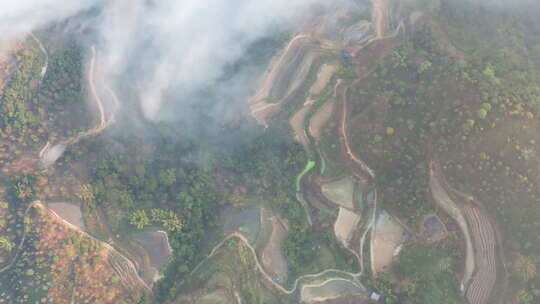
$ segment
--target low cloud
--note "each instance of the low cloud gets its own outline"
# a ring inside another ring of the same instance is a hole
[[[79,0],[75,1],[45,0],[5,0],[0,3],[0,46],[20,37],[37,28],[47,25],[48,23],[64,19],[100,3],[100,0]]]
[[[176,104],[190,99],[198,90],[212,85],[223,73],[225,67],[242,57],[247,47],[256,40],[271,34],[277,29],[282,30],[291,29],[309,6],[326,2],[322,0],[240,0],[235,1],[219,0],[112,0],[108,1],[92,0],[8,0],[1,4],[0,14],[1,44],[24,35],[33,30],[78,14],[90,8],[95,8],[100,12],[92,16],[92,30],[96,34],[88,45],[96,45],[98,52],[98,83],[108,83],[112,88],[127,87],[134,90],[144,116],[149,119],[158,120],[162,117],[160,113],[170,91],[174,90]],[[130,98],[134,98],[131,91]]]
[[[180,95],[176,100],[188,99],[198,90],[211,84],[221,76],[225,66],[240,58],[249,45],[277,28],[287,29],[300,17],[298,13],[303,11],[306,7],[320,1],[316,0],[242,0],[233,2],[222,0],[155,1],[151,2],[122,0],[105,12],[104,26],[100,32],[104,34],[103,52],[113,61],[109,64],[111,75],[121,76],[128,69],[133,72],[142,109],[145,116],[151,119],[159,119],[166,92],[172,89]],[[130,3],[130,11],[126,12],[122,3]]]

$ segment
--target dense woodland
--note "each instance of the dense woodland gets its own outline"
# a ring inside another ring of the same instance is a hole
[[[540,195],[537,188],[540,168],[537,161],[540,106],[538,35],[540,28],[538,20],[531,11],[511,10],[497,11],[461,1],[430,1],[437,4],[431,16],[416,32],[408,34],[407,39],[379,64],[374,72],[363,85],[350,92],[351,99],[355,100],[352,111],[354,127],[364,131],[353,137],[354,148],[378,173],[377,185],[380,190],[383,205],[415,227],[423,214],[434,211],[428,184],[427,163],[433,159],[441,161],[450,183],[462,191],[475,195],[497,222],[505,238],[504,245],[516,294],[504,296],[514,297],[521,303],[534,303],[540,295],[539,277],[536,271],[540,251],[537,237]],[[433,298],[437,289],[432,286],[433,295],[421,294],[428,282],[435,281],[445,286],[443,277],[430,277],[423,281],[423,275],[411,270],[420,262],[413,257],[422,252],[437,257],[436,251],[414,247],[405,251],[396,268],[402,278],[421,278],[415,283],[424,288],[408,293],[411,303],[444,302]],[[456,300],[442,292],[437,298],[444,298],[451,303]]]

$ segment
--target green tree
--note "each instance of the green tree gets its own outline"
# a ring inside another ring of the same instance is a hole
[[[462,125],[464,131],[469,131],[474,127],[475,123],[475,121],[471,119],[468,119],[463,125],[463,127]]]
[[[12,186],[11,193],[15,199],[21,202],[29,202],[35,200],[35,193],[34,189],[35,183],[35,177],[30,175],[25,175],[17,179],[16,179]]]
[[[422,74],[427,71],[431,69],[432,65],[432,63],[428,60],[426,60],[419,66],[418,71],[419,74]]]
[[[181,221],[173,211],[155,208],[151,210],[151,218],[153,222],[162,226],[169,231],[179,231],[183,226]]]
[[[129,223],[139,229],[142,229],[148,225],[149,225],[150,221],[146,213],[146,211],[141,209],[142,210],[137,210],[130,215],[129,219]]]
[[[77,195],[80,199],[87,203],[92,201],[94,198],[94,193],[91,185],[87,184],[85,184],[80,186]]]
[[[2,248],[6,250],[7,251],[11,251],[14,246],[14,244],[5,237],[0,237],[0,248]]]
[[[169,168],[169,169],[161,171],[159,174],[159,179],[161,184],[168,186],[173,185],[176,181],[177,177],[176,174],[176,170],[173,168]]]
[[[486,109],[482,108],[477,111],[478,118],[479,117],[481,119],[485,119],[488,113]]]

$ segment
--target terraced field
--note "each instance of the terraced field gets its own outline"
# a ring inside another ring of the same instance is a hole
[[[489,300],[491,292],[495,284],[497,274],[496,270],[495,249],[496,245],[495,232],[487,216],[476,207],[471,205],[464,205],[462,209],[471,229],[474,242],[475,251],[476,271],[466,292],[466,298],[470,304],[486,304]]]
[[[435,200],[458,222],[466,239],[467,249],[465,273],[462,282],[462,291],[465,290],[465,296],[470,304],[487,304],[489,300],[497,278],[497,269],[495,254],[497,244],[495,230],[486,214],[471,202],[475,199],[473,197],[459,193],[463,199],[457,205],[450,197],[446,189],[451,192],[459,192],[450,186],[440,171],[437,164],[432,163],[430,183]]]
[[[326,53],[322,50],[313,47],[311,39],[304,35],[299,35],[292,40],[279,58],[273,64],[271,69],[264,77],[262,85],[256,95],[251,98],[250,102],[250,106],[252,114],[259,123],[266,126],[268,118],[279,112],[281,106],[289,101],[290,97],[294,95],[304,84],[315,66]]]
[[[461,290],[464,291],[472,276],[475,268],[475,261],[473,241],[469,226],[461,210],[458,206],[449,196],[448,192],[444,189],[443,184],[440,180],[441,179],[440,168],[436,162],[430,162],[430,177],[429,182],[431,191],[434,199],[438,206],[448,214],[458,225],[465,238],[465,263],[464,272],[461,283]]]

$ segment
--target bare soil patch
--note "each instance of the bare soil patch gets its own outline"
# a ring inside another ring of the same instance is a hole
[[[302,287],[301,294],[301,298],[303,302],[310,303],[314,303],[326,301],[330,299],[335,299],[347,295],[363,295],[365,291],[357,286],[357,285],[348,280],[343,279],[339,278],[334,278],[318,284],[306,285]]]
[[[80,207],[74,204],[63,202],[51,202],[46,204],[47,208],[51,209],[53,211],[59,216],[63,219],[80,229],[80,230],[85,231],[85,226],[82,214]]]
[[[339,208],[338,217],[334,225],[334,231],[337,238],[347,249],[349,246],[349,242],[358,225],[360,221],[361,217],[355,213],[344,208]]]
[[[372,232],[371,247],[372,271],[374,275],[387,270],[392,263],[394,258],[399,252],[399,250],[407,238],[407,233],[399,223],[389,214],[383,210],[378,213],[373,231]]]
[[[160,267],[167,262],[170,257],[172,253],[168,240],[166,233],[162,231],[148,231],[139,233],[134,236],[135,241],[142,245],[142,246],[148,254],[150,266],[150,271],[152,272],[151,277],[156,280],[160,277],[159,272]]]
[[[324,127],[330,119],[334,110],[335,106],[334,100],[330,100],[323,104],[312,117],[309,124],[309,132],[315,139],[320,140],[321,138],[322,131]]]

